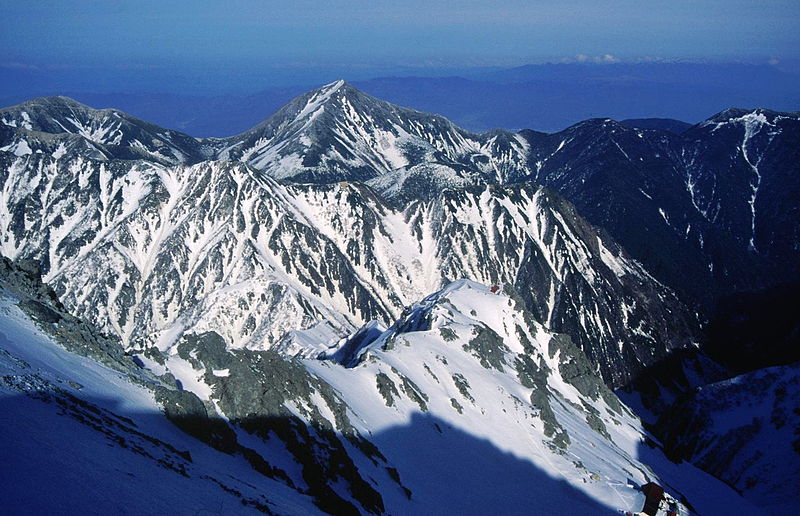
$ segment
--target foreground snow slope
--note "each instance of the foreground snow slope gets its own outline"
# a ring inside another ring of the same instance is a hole
[[[552,513],[552,507],[572,507],[584,514],[604,514],[641,505],[641,496],[631,486],[656,478],[675,496],[684,495],[698,509],[743,503],[736,494],[690,466],[672,466],[657,449],[647,448],[648,437],[635,416],[606,388],[580,350],[567,337],[551,334],[526,311],[514,291],[459,280],[407,309],[388,331],[370,323],[360,342],[345,340],[326,351],[333,359],[288,360],[273,352],[232,349],[215,333],[184,335],[176,349],[163,353],[152,350],[137,356],[140,368],[60,310],[45,286],[37,298],[4,290],[0,307],[0,388],[5,409],[3,459],[24,474],[7,479],[17,505],[39,492],[36,510],[46,511],[59,502],[81,513],[90,505],[104,511],[168,509],[182,514],[210,507],[229,513],[257,509],[281,513],[443,513],[483,514],[492,509],[508,514]],[[182,433],[161,415],[165,401],[153,395],[171,383],[182,388],[183,397],[195,394],[201,412],[217,413],[217,420],[179,418],[172,420],[216,450]],[[106,364],[66,352],[53,339]],[[36,278],[5,268],[3,281],[11,285],[7,277]],[[189,502],[174,499],[175,488],[192,496]]]
[[[56,324],[49,321],[36,322],[16,304],[23,300],[3,289],[0,293],[0,431],[3,437],[0,447],[0,481],[4,512],[11,514],[149,514],[156,513],[195,514],[206,511],[221,513],[259,513],[265,510],[286,514],[307,514],[316,510],[309,498],[254,471],[244,458],[219,452],[184,433],[167,420],[147,383],[155,381],[145,374],[124,372],[67,351],[38,326]]]
[[[334,386],[354,413],[354,425],[371,438],[395,466],[425,513],[455,512],[482,515],[493,510],[505,514],[561,514],[560,506],[582,514],[604,514],[619,509],[639,509],[643,498],[633,487],[653,479],[666,485],[673,496],[685,495],[700,513],[737,506],[759,513],[717,480],[687,464],[676,467],[648,445],[649,437],[638,419],[599,380],[580,351],[565,336],[552,334],[530,316],[512,290],[502,291],[462,279],[407,309],[393,327],[345,354],[346,342],[329,354],[350,367],[315,361],[304,361],[311,370]]]

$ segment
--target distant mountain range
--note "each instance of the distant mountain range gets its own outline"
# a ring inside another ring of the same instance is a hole
[[[86,136],[55,141],[52,136],[36,137],[50,142],[48,149],[80,147],[81,155],[120,159],[146,158],[164,164],[195,163],[212,157],[249,163],[277,178],[306,182],[366,181],[387,200],[401,203],[416,198],[433,198],[441,187],[478,184],[510,184],[531,179],[562,192],[590,222],[606,229],[659,279],[685,293],[689,302],[708,307],[721,295],[760,288],[800,276],[795,251],[799,237],[791,221],[796,219],[797,182],[791,179],[797,166],[792,154],[797,144],[797,114],[762,111],[727,110],[688,130],[673,122],[654,120],[617,123],[606,120],[587,121],[555,134],[495,131],[479,136],[456,127],[446,119],[395,106],[367,95],[347,84],[336,84],[302,96],[250,131],[231,138],[198,140],[174,131],[167,131],[114,110],[96,111],[65,99],[48,99],[3,111],[4,128],[29,128],[44,135],[64,133]],[[46,116],[59,113],[57,124]],[[675,252],[662,252],[669,245]]]
[[[463,70],[450,76],[419,71],[412,76],[406,71],[353,81],[353,85],[372,95],[399,105],[439,114],[468,130],[480,132],[495,128],[518,130],[525,128],[549,132],[558,131],[587,118],[608,117],[618,120],[647,117],[663,117],[694,123],[730,106],[754,107],[767,106],[777,110],[792,111],[800,108],[800,76],[774,66],[730,63],[653,62],[633,64],[621,63],[600,65],[575,63],[531,65],[488,72]],[[85,86],[85,81],[52,78],[40,71],[5,69],[6,83],[0,90],[0,105],[16,104],[37,95],[67,95],[89,105],[121,109],[140,118],[199,137],[225,137],[245,131],[279,109],[293,98],[315,87],[314,80],[298,76],[297,82],[267,87],[272,76],[265,70],[263,87],[252,81],[255,89],[250,94],[186,93],[185,87],[169,91],[169,83],[163,83],[156,94],[140,93],[148,89],[131,78],[127,83]],[[50,70],[50,75],[70,72]],[[138,93],[128,93],[132,83]]]

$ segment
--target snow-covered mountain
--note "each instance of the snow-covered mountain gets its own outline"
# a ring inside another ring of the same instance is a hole
[[[692,318],[670,291],[654,281],[639,264],[629,259],[615,243],[586,224],[565,200],[532,184],[447,190],[431,201],[410,203],[402,212],[389,206],[369,188],[356,185],[284,185],[244,165],[207,161],[190,167],[167,167],[153,163],[117,161],[110,164],[79,157],[54,159],[39,153],[24,156],[4,155],[1,219],[3,256],[39,261],[45,281],[53,286],[69,309],[119,337],[127,348],[170,348],[185,331],[218,331],[233,348],[278,349],[291,355],[313,356],[372,319],[388,324],[406,305],[434,291],[454,277],[514,285],[534,314],[550,328],[571,335],[611,385],[622,386],[646,366],[665,356],[670,349],[689,346],[697,340]]]
[[[567,197],[590,222],[607,229],[633,257],[642,262],[655,277],[681,292],[686,300],[710,308],[720,296],[800,278],[797,256],[799,246],[797,201],[800,197],[797,151],[800,146],[800,115],[763,110],[731,110],[725,111],[679,134],[664,130],[634,128],[606,119],[588,120],[553,135],[522,130],[530,145],[531,180],[555,189]]]
[[[800,230],[796,222],[800,216],[800,209],[797,202],[800,197],[798,154],[800,147],[800,113],[782,113],[761,109],[754,110],[728,109],[687,131],[685,137],[696,142],[683,158],[686,168],[687,185],[698,210],[718,229],[732,235],[739,249],[745,248],[750,252],[766,259],[778,266],[783,280],[798,275],[797,253],[800,248]]]
[[[122,159],[127,160],[143,159],[164,164],[193,163],[210,157],[199,141],[185,134],[156,126],[115,109],[94,109],[66,97],[48,97],[34,99],[19,105],[0,110],[0,134],[5,133],[2,149],[22,156],[35,151],[43,151],[56,157],[77,154],[100,160]]]
[[[340,80],[295,99],[261,124],[242,134],[216,142],[218,159],[242,161],[275,177],[300,182],[329,183],[339,181],[367,181],[386,198],[400,204],[413,199],[434,197],[440,189],[482,183],[512,183],[527,175],[527,143],[522,137],[499,129],[479,136],[460,129],[444,118],[393,105],[370,96]]]
[[[274,352],[229,349],[216,333],[188,335],[169,353],[149,351],[130,359],[115,340],[95,335],[91,327],[60,310],[48,289],[38,286],[35,277],[3,261],[0,330],[0,398],[6,414],[14,413],[14,424],[4,428],[4,465],[13,465],[16,478],[2,484],[16,486],[5,507],[14,510],[169,510],[183,515],[205,509],[276,514],[441,513],[485,514],[488,509],[508,514],[552,514],[555,507],[569,507],[584,514],[606,514],[641,507],[643,496],[634,487],[651,479],[663,483],[673,497],[685,499],[700,511],[749,507],[734,491],[688,464],[676,466],[664,457],[635,417],[602,382],[582,353],[564,336],[552,334],[533,319],[510,288],[498,290],[468,281],[455,282],[407,309],[388,331],[370,326],[371,337],[350,350],[346,367],[331,359],[286,359]],[[73,479],[81,479],[87,463],[97,466],[93,489],[77,493]],[[197,441],[168,425],[161,412]],[[97,362],[70,352],[66,348],[83,355],[102,354]]]
[[[704,472],[665,460],[656,440],[609,388],[634,389],[627,399],[663,414],[676,398],[726,374],[697,350],[699,315],[685,303],[706,307],[722,294],[800,275],[797,269],[797,115],[731,110],[679,134],[591,119],[552,136],[535,132],[470,134],[440,117],[387,104],[338,81],[299,97],[259,126],[232,138],[199,140],[140,121],[116,110],[95,110],[62,97],[36,100],[0,111],[0,253],[2,257],[2,399],[86,440],[88,453],[100,453],[97,438],[116,443],[110,455],[136,478],[182,476],[189,492],[221,489],[225,502],[276,513],[527,513],[568,506],[585,515],[639,507],[641,495],[630,486],[654,479],[699,513],[757,510]],[[717,452],[708,458],[716,430],[690,423],[704,449],[684,455],[748,494],[750,487],[724,475],[722,469],[749,471],[763,485],[760,456],[745,464]],[[13,435],[24,451],[26,430],[46,441],[49,433],[30,419]],[[74,446],[53,470],[79,477]],[[163,425],[162,413],[202,445]],[[672,454],[686,443],[668,434]],[[218,495],[197,495],[201,506]],[[110,484],[121,477],[105,468]]]
[[[720,296],[743,290],[751,290],[800,277],[795,256],[800,236],[796,234],[800,188],[796,173],[800,115],[762,110],[727,110],[679,134],[670,130],[633,127],[608,120],[588,120],[555,134],[493,131],[479,136],[460,129],[442,117],[395,106],[365,94],[340,80],[300,96],[253,129],[231,138],[198,140],[177,132],[162,129],[115,110],[94,110],[63,97],[39,99],[0,111],[1,148],[12,153],[80,154],[95,159],[142,159],[163,164],[196,164],[208,159],[245,162],[275,178],[317,184],[350,181],[366,182],[388,202],[399,208],[416,199],[431,199],[444,189],[480,184],[505,184],[531,180],[559,191],[593,224],[603,227],[658,279],[707,311]]]

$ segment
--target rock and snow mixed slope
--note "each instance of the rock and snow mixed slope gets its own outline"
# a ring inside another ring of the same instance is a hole
[[[300,182],[329,183],[339,181],[368,181],[387,198],[398,204],[420,197],[430,198],[443,188],[475,184],[514,182],[528,175],[527,142],[520,135],[498,130],[479,135],[458,128],[445,118],[393,105],[363,93],[343,81],[338,81],[298,97],[263,122],[247,132],[227,138],[196,139],[179,132],[158,127],[114,109],[93,109],[65,97],[38,98],[0,111],[0,130],[2,149],[22,156],[41,151],[58,156],[76,154],[97,159],[146,160],[163,164],[194,164],[209,159],[244,162],[276,178]]]
[[[19,105],[0,110],[0,130],[14,135],[2,145],[2,149],[21,155],[39,151],[41,146],[57,157],[68,154],[78,154],[98,159],[118,159],[129,160],[142,159],[167,164],[192,163],[208,158],[208,153],[199,141],[185,134],[156,126],[115,109],[94,109],[66,97],[48,97],[34,99]]]
[[[479,184],[503,184],[531,180],[560,191],[592,223],[604,228],[661,281],[681,291],[689,301],[707,309],[720,295],[763,287],[800,276],[795,255],[799,244],[797,200],[800,195],[795,152],[800,146],[800,116],[796,113],[729,109],[679,134],[665,130],[629,127],[610,120],[588,120],[553,135],[524,131],[517,135],[499,131],[476,135],[460,130],[442,118],[397,107],[373,98],[340,81],[300,97],[253,130],[222,141],[228,146],[216,157],[244,161],[276,177],[324,184],[339,180],[366,181],[392,204],[401,205],[411,199],[430,198],[443,189]]]
[[[605,235],[585,223],[565,200],[532,184],[447,190],[431,201],[410,203],[403,211],[391,207],[367,187],[356,185],[285,185],[241,164],[214,162],[172,167],[147,162],[97,161],[81,157],[55,159],[42,154],[1,156],[0,252],[11,259],[34,259],[68,308],[120,338],[126,347],[169,349],[185,331],[217,331],[233,348],[278,349],[288,354],[311,356],[372,319],[388,325],[404,306],[440,288],[449,279],[469,278],[486,283],[509,283],[519,290],[528,307],[551,329],[572,335],[609,383],[619,387],[672,349],[692,345],[695,333],[691,317],[668,289],[664,288]]]
[[[800,212],[797,201],[800,196],[800,184],[798,180],[798,151],[800,140],[800,113],[782,113],[761,109],[754,110],[728,109],[685,132],[686,139],[694,140],[694,144],[682,157],[686,167],[687,183],[694,203],[702,214],[720,231],[729,234],[734,238],[739,249],[745,249],[777,265],[782,280],[798,275],[797,251],[800,246],[800,230],[797,223]]]
[[[407,309],[390,329],[372,335],[340,357],[349,367],[330,359],[287,360],[274,352],[228,349],[217,334],[186,335],[171,353],[148,352],[134,358],[139,370],[104,337],[86,338],[92,330],[59,310],[48,291],[37,297],[3,290],[0,365],[0,399],[15,419],[4,430],[3,454],[18,474],[3,484],[15,486],[13,506],[51,510],[58,504],[77,510],[169,510],[181,514],[207,509],[242,512],[254,509],[274,513],[459,513],[551,514],[554,507],[570,507],[584,514],[608,514],[642,505],[641,495],[632,486],[656,478],[675,497],[683,496],[700,511],[748,506],[731,490],[687,464],[677,467],[645,443],[651,441],[636,418],[597,377],[585,357],[565,336],[551,334],[528,313],[514,292],[460,280]],[[78,496],[74,487],[84,477],[87,461],[102,473],[91,492]],[[63,345],[84,354],[101,354],[106,365],[65,351]],[[161,410],[199,442],[180,432],[160,415]],[[191,499],[173,497],[177,486]]]
[[[337,81],[295,99],[261,124],[242,134],[218,141],[208,140],[217,148],[216,159],[242,161],[275,177],[300,182],[327,183],[339,181],[368,181],[388,199],[401,203],[411,199],[428,198],[443,188],[480,183],[513,183],[527,174],[527,146],[524,139],[510,132],[498,131],[477,135],[460,129],[444,118],[396,106],[363,93],[343,81]]]
[[[789,486],[800,486],[800,363],[787,366],[767,368],[703,387],[675,403],[661,418],[658,423],[674,457],[690,461],[729,484],[772,514],[795,514],[797,506],[796,495]]]
[[[317,510],[310,497],[256,471],[244,456],[215,450],[181,431],[162,415],[163,406],[155,393],[173,393],[178,400],[182,394],[166,388],[151,374],[136,367],[115,342],[98,335],[91,327],[61,311],[46,288],[15,288],[39,284],[35,280],[4,262],[0,264],[0,430],[2,434],[0,480],[4,512],[16,514],[89,513],[155,513],[194,514],[205,511],[256,514],[273,511],[282,514],[307,514]]]
[[[800,127],[798,113],[777,113],[766,110],[727,110],[679,134],[665,130],[631,127],[608,120],[588,120],[555,134],[494,131],[479,136],[460,129],[442,117],[395,106],[366,95],[341,80],[300,96],[250,131],[230,138],[198,140],[177,132],[162,129],[115,110],[94,110],[63,97],[39,99],[0,111],[0,148],[14,154],[81,155],[98,159],[143,159],[164,164],[195,164],[207,159],[245,162],[276,178],[315,183],[365,181],[394,206],[403,206],[412,199],[433,199],[442,189],[479,184],[503,184],[532,180],[560,191],[592,223],[604,228],[659,280],[683,293],[689,301],[708,308],[718,297],[731,292],[762,287],[800,275],[794,258],[800,237],[796,234],[800,185],[796,180],[796,155]]]
[[[156,396],[110,382],[118,398],[148,398],[147,411],[160,408],[187,432],[263,477],[285,512],[319,509],[335,513],[447,510],[529,512],[531,504],[571,505],[586,513],[634,507],[638,501],[626,483],[659,476],[673,494],[684,494],[703,513],[744,502],[692,467],[672,465],[650,446],[638,422],[605,387],[627,385],[643,369],[695,341],[694,317],[650,273],[701,301],[707,281],[723,279],[724,289],[763,284],[777,263],[794,275],[796,205],[791,154],[797,135],[797,116],[764,112],[727,112],[680,135],[625,127],[609,121],[588,121],[556,135],[468,134],[442,118],[386,104],[339,81],[300,97],[255,129],[233,138],[200,140],[159,128],[114,110],[94,110],[63,98],[40,99],[0,111],[0,253],[43,274],[62,302],[54,312],[24,305],[63,336],[63,309],[83,317],[121,343],[108,348],[81,332],[74,349],[157,386]],[[95,411],[51,381],[81,382],[60,369],[43,379],[29,372],[18,340],[5,342],[6,392],[64,407],[76,421]],[[186,471],[179,448],[134,428],[105,405],[99,410],[104,436],[140,448],[142,439],[178,471]],[[563,198],[531,183],[531,179],[561,190],[592,221],[605,227],[648,267],[630,259],[606,233],[589,226]],[[265,501],[213,475],[215,485],[253,507],[269,508]],[[472,472],[466,494],[449,467]],[[5,320],[23,317],[5,300]],[[511,477],[526,480],[527,490],[511,489]],[[420,447],[412,454],[401,444],[412,437]],[[762,275],[750,282],[738,273],[751,269]],[[27,335],[29,323],[19,323],[13,331]],[[122,352],[135,353],[141,371]],[[498,295],[488,285],[508,285]],[[47,342],[32,352],[46,355]]]
[[[562,192],[590,222],[608,230],[633,257],[642,262],[655,277],[682,292],[687,300],[709,307],[722,295],[741,290],[750,290],[800,277],[796,255],[799,243],[797,201],[800,196],[796,154],[800,144],[800,114],[729,109],[679,134],[661,130],[634,128],[609,120],[588,120],[553,135],[522,130],[530,145],[531,180]]]
[[[511,288],[497,289],[467,281],[457,281],[408,308],[390,329],[361,341],[358,346],[331,350],[330,356],[348,367],[324,361],[305,361],[310,370],[333,386],[354,413],[353,424],[371,438],[397,470],[422,512],[499,513],[505,514],[554,513],[553,507],[566,506],[583,514],[603,514],[617,509],[637,509],[642,497],[631,487],[658,476],[662,458],[647,466],[639,460],[647,438],[637,419],[600,380],[583,354],[566,336],[550,333],[534,319]],[[706,475],[685,464],[682,477],[671,472],[659,481],[671,486],[673,496],[695,497],[690,479],[706,481]],[[723,505],[739,499],[722,496]]]

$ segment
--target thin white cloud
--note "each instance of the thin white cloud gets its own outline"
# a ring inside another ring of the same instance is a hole
[[[585,54],[578,54],[573,58],[564,58],[559,61],[561,62],[567,63],[572,62],[585,63],[608,64],[619,63],[620,59],[609,53],[593,56]]]
[[[0,64],[0,68],[8,69],[27,70],[37,70],[40,68],[33,64],[26,63],[20,62],[4,62]]]

